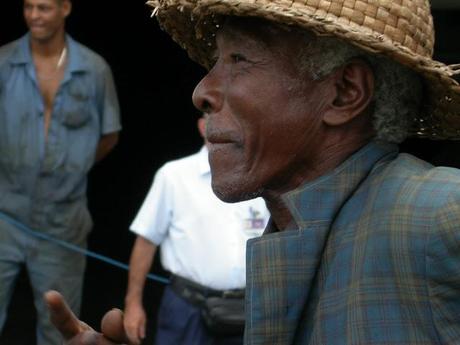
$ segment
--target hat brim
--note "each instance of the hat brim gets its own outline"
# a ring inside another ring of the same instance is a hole
[[[338,20],[329,14],[316,13],[303,6],[287,8],[278,4],[253,2],[249,3],[239,0],[152,0],[147,3],[155,8],[153,13],[157,18],[162,28],[189,54],[190,58],[207,68],[211,67],[211,59],[214,48],[214,38],[219,24],[218,20],[219,16],[247,16],[263,18],[277,23],[302,27],[312,31],[319,35],[330,35],[338,37],[369,52],[384,55],[418,72],[423,78],[425,82],[425,92],[423,105],[419,114],[414,114],[413,126],[410,131],[410,136],[434,139],[447,139],[456,140],[460,139],[460,84],[452,77],[459,72],[449,66],[416,53],[401,44],[390,40],[386,36],[348,21]]]

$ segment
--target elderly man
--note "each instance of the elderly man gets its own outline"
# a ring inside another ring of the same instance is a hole
[[[263,237],[249,241],[247,251],[246,344],[454,344],[460,339],[460,192],[460,172],[454,169],[436,168],[408,154],[399,154],[396,145],[409,135],[433,138],[459,138],[460,87],[451,77],[456,70],[432,60],[433,32],[428,0],[403,1],[262,1],[159,0],[154,11],[163,27],[188,51],[191,57],[210,69],[196,89],[192,98],[197,108],[209,114],[208,134],[213,191],[222,199],[230,202],[263,196],[273,218]],[[121,341],[109,326],[121,335],[121,314],[115,311],[108,315],[102,329],[105,336],[91,331],[84,332],[74,317],[62,322],[68,316],[58,295],[52,292],[46,296],[60,329],[67,334],[71,344],[104,344],[108,338]]]

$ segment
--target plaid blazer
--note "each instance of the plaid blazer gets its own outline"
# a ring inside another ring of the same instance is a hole
[[[247,288],[245,345],[285,345],[289,344],[328,345],[356,344],[373,345],[460,344],[460,172],[456,169],[432,166],[408,154],[398,154],[396,146],[373,143],[363,148],[332,172],[286,195],[285,200],[296,222],[291,230],[269,233],[248,242],[247,255]]]

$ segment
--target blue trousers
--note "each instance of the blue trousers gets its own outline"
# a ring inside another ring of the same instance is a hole
[[[207,331],[206,327],[201,318],[201,312],[199,308],[193,305],[179,296],[168,286],[164,290],[163,297],[161,303],[158,316],[158,324],[155,342],[156,345],[243,345],[243,336],[233,337],[218,337],[214,336]]]
[[[50,289],[60,291],[68,302],[72,310],[78,315],[80,308],[83,280],[86,258],[82,255],[76,254],[67,249],[46,241],[32,237],[4,221],[0,219],[0,332],[6,319],[7,308],[10,301],[16,280],[22,266],[25,266],[31,284],[37,316],[37,345],[61,345],[63,341],[62,337],[50,322],[48,310],[43,298],[43,293]]]

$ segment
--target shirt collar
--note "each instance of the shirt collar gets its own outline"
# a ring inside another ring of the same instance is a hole
[[[85,71],[89,70],[90,68],[87,61],[88,59],[84,57],[81,49],[78,49],[78,44],[70,35],[66,34],[66,41],[68,52],[67,51],[69,64],[66,72],[71,73]],[[18,47],[15,51],[11,56],[10,61],[13,65],[30,64],[32,65],[32,57],[30,47],[30,33],[26,33],[23,37],[19,38]]]
[[[336,214],[343,204],[358,187],[361,183],[379,163],[394,159],[398,153],[398,145],[375,142],[371,142],[362,148],[331,172],[293,191],[286,193],[283,198],[288,208],[292,215],[298,229],[305,228],[312,225],[327,225],[324,223],[331,223],[334,219]]]
[[[198,153],[199,162],[199,171],[200,175],[206,175],[211,173],[208,157],[208,150],[205,144],[203,146]]]
[[[15,50],[11,56],[9,60],[11,64],[16,65],[31,63],[32,61],[31,53],[30,49],[29,40],[29,32],[22,37],[18,40],[17,48]]]

